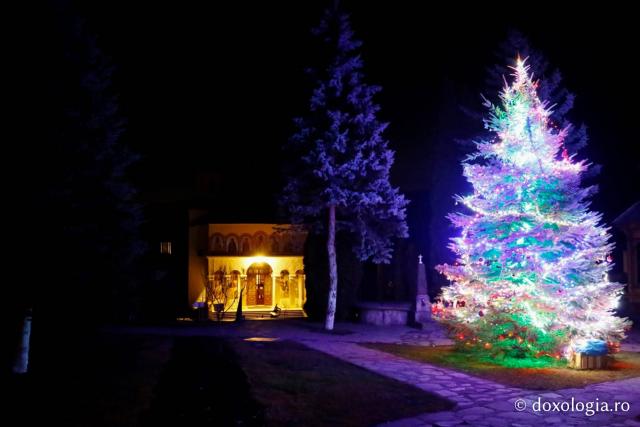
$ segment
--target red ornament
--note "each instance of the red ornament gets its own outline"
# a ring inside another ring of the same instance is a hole
[[[607,342],[607,345],[609,353],[616,353],[620,352],[620,343],[618,342],[613,342],[609,341],[611,342]]]

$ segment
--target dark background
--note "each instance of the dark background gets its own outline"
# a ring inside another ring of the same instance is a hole
[[[244,169],[245,176],[260,177],[260,187],[269,194],[280,154],[278,149],[291,133],[291,118],[304,112],[311,87],[303,71],[313,60],[309,29],[316,24],[327,2],[223,2],[209,5],[144,3],[97,1],[75,6],[98,38],[99,44],[117,67],[115,85],[120,93],[122,111],[130,122],[124,139],[145,156],[138,168],[139,184],[147,186],[189,182],[193,170],[234,169],[236,165]],[[510,27],[523,31],[552,64],[563,72],[566,86],[577,95],[574,117],[588,125],[592,141],[582,155],[605,166],[599,181],[602,189],[596,201],[610,199],[600,205],[617,212],[628,200],[614,196],[638,159],[628,155],[634,145],[634,120],[637,112],[632,103],[640,94],[634,76],[635,31],[631,9],[581,7],[580,17],[575,10],[564,12],[543,4],[520,9],[514,6],[479,7],[439,5],[437,10],[419,2],[384,2],[342,1],[345,10],[351,14],[356,37],[362,40],[367,80],[384,88],[379,97],[383,118],[391,123],[387,135],[402,165],[420,168],[420,164],[407,159],[405,153],[429,145],[430,129],[442,103],[441,88],[448,81],[459,91],[477,94],[484,90],[485,67],[492,64],[494,52]],[[395,172],[399,183],[404,184],[398,167]]]
[[[311,87],[304,74],[304,68],[313,62],[309,32],[328,2],[218,2],[207,6],[194,3],[169,4],[96,1],[74,6],[97,36],[99,44],[117,67],[114,84],[120,95],[122,111],[129,123],[124,139],[145,157],[136,169],[136,180],[142,188],[192,184],[195,172],[216,170],[224,173],[224,185],[239,199],[258,197],[268,203],[278,189],[280,148],[291,132],[291,118],[304,112]],[[493,53],[510,28],[520,29],[563,75],[566,87],[577,95],[573,118],[588,125],[591,143],[580,155],[604,166],[598,181],[601,189],[593,203],[609,222],[636,198],[638,165],[634,101],[639,97],[638,85],[634,83],[635,28],[631,11],[622,7],[598,8],[587,6],[564,12],[549,4],[472,7],[455,4],[431,7],[420,2],[381,2],[347,1],[341,3],[351,15],[356,36],[362,40],[367,80],[384,88],[378,99],[382,107],[381,116],[390,123],[387,135],[398,156],[393,178],[406,191],[425,188],[424,163],[440,110],[450,95],[464,98],[464,102],[480,105],[479,93],[484,89],[485,68],[494,62]],[[459,111],[461,126],[468,126],[466,117]]]
[[[236,222],[261,221],[278,217],[278,193],[281,187],[282,146],[292,132],[292,118],[305,112],[312,85],[303,71],[316,60],[310,31],[331,1],[311,1],[179,3],[106,1],[85,2],[54,1],[33,13],[22,32],[35,43],[21,54],[35,62],[29,73],[36,85],[50,85],[53,75],[46,71],[50,60],[56,61],[55,38],[68,31],[68,17],[74,15],[85,21],[86,27],[116,67],[112,87],[119,95],[121,112],[127,121],[127,130],[121,140],[143,157],[129,172],[142,197],[155,200],[161,192],[170,198],[196,189],[213,194],[219,209]],[[423,2],[400,2],[342,1],[343,8],[350,14],[356,37],[362,41],[366,81],[383,86],[378,98],[382,119],[390,123],[386,134],[397,156],[391,178],[410,199],[409,224],[415,250],[425,254],[429,268],[449,255],[444,237],[434,237],[433,228],[444,224],[443,215],[454,207],[450,195],[470,191],[461,176],[460,161],[464,154],[454,139],[471,137],[482,130],[482,122],[472,121],[460,110],[462,105],[480,110],[487,68],[496,62],[495,52],[511,28],[522,31],[564,77],[564,85],[577,96],[571,120],[588,125],[590,142],[578,156],[603,166],[601,174],[593,181],[601,187],[592,204],[608,224],[639,197],[639,165],[635,103],[640,94],[635,78],[636,28],[630,6],[585,7],[563,11],[554,3],[471,6],[454,3],[433,6]],[[617,234],[616,268],[620,268],[621,235]],[[430,281],[439,277],[430,268]],[[33,105],[41,102],[35,94]]]

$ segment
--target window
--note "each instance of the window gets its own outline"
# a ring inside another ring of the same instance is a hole
[[[163,254],[171,254],[172,252],[172,242],[168,241],[164,242],[160,242],[160,253]]]

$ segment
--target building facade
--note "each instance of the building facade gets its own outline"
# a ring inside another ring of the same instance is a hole
[[[303,252],[306,233],[293,230],[289,225],[263,224],[215,224],[198,222],[194,213],[189,235],[189,304],[208,307],[212,317],[217,313],[234,313],[241,301],[243,313],[272,311],[276,305],[283,311],[303,315],[303,306],[306,300],[305,277],[303,261]]]

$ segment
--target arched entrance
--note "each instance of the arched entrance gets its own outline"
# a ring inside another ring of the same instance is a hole
[[[246,302],[248,306],[255,305],[264,305],[268,306],[272,305],[272,269],[270,265],[266,263],[254,263],[247,269],[247,297]]]

